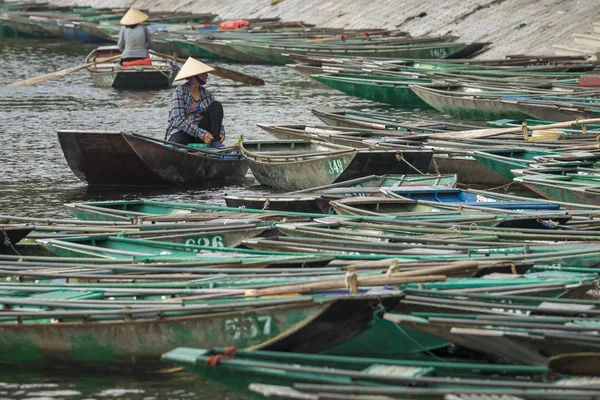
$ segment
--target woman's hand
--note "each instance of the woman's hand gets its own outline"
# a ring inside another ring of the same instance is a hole
[[[206,132],[203,137],[203,142],[208,145],[212,142],[214,138],[210,132]]]
[[[223,143],[225,136],[224,134],[220,134],[219,142],[222,143]]]

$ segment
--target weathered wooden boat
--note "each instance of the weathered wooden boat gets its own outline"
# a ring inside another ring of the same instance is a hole
[[[373,175],[332,184],[277,195],[249,196],[224,196],[227,207],[240,207],[310,213],[331,213],[332,211],[329,205],[329,200],[344,197],[382,195],[381,189],[388,187],[422,186],[437,185],[447,187],[455,187],[457,180],[456,175]]]
[[[459,124],[444,121],[440,121],[412,118],[400,116],[392,116],[388,114],[368,113],[355,110],[341,110],[330,107],[316,107],[311,109],[311,113],[329,126],[356,128],[395,130],[411,132],[422,133],[426,130],[432,132],[439,132],[451,130],[463,130],[476,129],[480,128],[479,126]]]
[[[531,98],[527,99],[512,99],[502,99],[503,103],[511,105],[531,117],[543,120],[562,122],[580,119],[597,118],[600,116],[600,111],[599,104],[593,104],[576,103],[577,99],[575,97],[570,101],[553,101],[548,99],[544,100],[535,99]]]
[[[0,302],[13,305],[12,311],[4,311],[0,325],[0,346],[3,356],[0,363],[7,365],[86,368],[155,369],[160,368],[160,354],[180,345],[192,346],[200,344],[208,347],[225,344],[240,347],[260,345],[282,351],[318,352],[332,347],[365,331],[383,310],[392,308],[400,296],[394,292],[355,296],[297,296],[278,300],[246,299],[239,302],[227,300],[178,303],[155,301],[146,303],[130,302],[125,308],[118,300],[114,304],[90,301],[99,292],[79,291],[52,292],[28,299],[3,298]],[[37,312],[26,311],[36,306]]]
[[[20,240],[27,236],[34,229],[34,225],[24,224],[8,224],[0,223],[0,254],[4,254],[11,250],[14,250],[14,248]]]
[[[88,69],[95,85],[102,87],[112,87],[116,89],[136,89],[141,90],[164,89],[171,87],[179,68],[170,60],[152,55],[152,65],[124,66],[120,65],[119,60],[105,61],[102,60],[121,54],[117,46],[100,46],[89,54],[86,58],[86,63],[95,62]]]
[[[221,181],[230,181],[239,180],[245,177],[248,170],[248,163],[236,148],[206,149],[189,148],[138,134],[129,134],[123,133],[123,138],[142,161],[149,168],[157,175],[166,181],[177,184],[201,184],[205,182],[214,180]]]
[[[450,375],[454,379],[478,377],[482,380],[486,375],[521,376],[533,377],[547,373],[546,367],[512,365],[508,366],[472,363],[450,362],[427,360],[409,360],[382,358],[371,358],[275,352],[258,350],[248,351],[228,348],[201,349],[180,347],[164,354],[162,358],[200,376],[204,379],[214,382],[230,390],[252,396],[248,386],[253,382],[260,382],[264,384],[292,385],[297,382],[332,384],[350,384],[355,381],[358,385],[371,386],[397,380],[403,383],[410,381],[412,385],[426,385],[442,382]],[[418,378],[435,378],[430,381]]]
[[[143,162],[133,150],[120,132],[61,130],[58,134],[59,141],[68,165],[75,175],[84,182],[90,185],[165,185],[170,183],[158,175]]]
[[[410,299],[406,305],[400,307],[404,309],[419,310],[419,317],[412,315],[389,315],[387,319],[454,342],[463,346],[492,354],[499,358],[513,362],[537,365],[548,365],[551,357],[579,354],[583,355],[597,352],[600,345],[597,338],[597,303],[584,300],[524,297],[514,296],[502,301],[483,296],[465,300],[457,300],[442,293],[431,296],[425,291],[413,291],[417,294]],[[555,367],[557,372],[562,372],[558,363]],[[467,304],[470,310],[462,311]],[[439,316],[438,311],[442,311],[445,315]],[[595,367],[594,374],[599,372]]]
[[[138,261],[157,262],[205,260],[226,263],[230,262],[237,263],[243,257],[242,264],[247,264],[251,266],[279,267],[286,266],[292,267],[313,266],[322,266],[327,264],[332,258],[299,253],[285,252],[276,253],[225,247],[223,242],[217,238],[206,245],[202,239],[200,244],[188,242],[184,243],[139,239],[104,235],[102,236],[86,236],[56,239],[36,239],[38,243],[49,251],[60,257],[76,258],[81,257],[107,259],[120,259],[131,262]]]
[[[600,205],[600,175],[594,175],[595,170],[589,170],[589,172],[577,173],[568,172],[564,175],[550,174],[544,174],[526,175],[514,178],[515,182],[520,183],[545,198],[572,203],[595,205]]]
[[[496,92],[486,93],[482,90],[478,91],[465,91],[463,92],[426,87],[419,85],[411,85],[410,88],[424,101],[434,108],[439,111],[457,118],[481,120],[510,119],[526,119],[531,116],[523,112],[518,108],[512,104],[501,101],[502,94],[507,95],[509,93]]]
[[[301,189],[325,185],[352,179],[371,174],[394,174],[417,173],[428,170],[432,154],[432,151],[358,150],[353,148],[314,141],[244,141],[241,145],[240,151],[248,160],[250,168],[257,179],[262,185],[288,190]]]
[[[461,206],[431,202],[418,202],[413,200],[371,197],[350,197],[330,202],[337,214],[343,215],[366,216],[391,216],[397,218],[401,218],[405,216],[418,216],[422,214],[430,214],[430,218],[424,218],[425,220],[441,222],[445,220],[460,223],[461,218],[466,222],[470,218],[472,223],[503,227],[540,228],[549,227],[547,220],[561,221],[561,224],[566,223],[571,218],[567,212],[547,210],[544,218],[540,219],[540,215],[531,215],[519,212],[513,213],[507,210],[479,207],[471,208],[465,205]],[[488,214],[479,213],[484,211]],[[507,213],[505,216],[500,213]]]

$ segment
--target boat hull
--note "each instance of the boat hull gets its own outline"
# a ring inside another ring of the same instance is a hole
[[[311,335],[311,352],[320,351],[335,346],[353,335],[359,334],[370,326],[374,313],[369,300],[360,300],[365,304],[354,309],[344,302],[336,306],[337,301],[317,302],[303,302],[299,304],[257,308],[240,311],[181,317],[157,318],[124,321],[84,323],[64,322],[41,324],[0,324],[0,346],[3,356],[0,363],[4,364],[26,366],[57,366],[83,368],[155,369],[165,365],[160,362],[161,354],[179,346],[201,346],[210,347],[223,345],[241,347],[255,346],[278,349],[282,351],[306,351],[307,339],[299,334],[319,333]],[[337,329],[331,329],[333,320],[344,321],[339,318],[331,319],[341,310],[347,310],[345,324]]]
[[[130,71],[125,70],[112,72],[90,72],[93,81],[96,86],[103,87],[111,87],[117,89],[137,89],[142,90],[165,89],[170,88],[177,72],[175,69],[161,72],[159,71],[148,71],[134,69],[136,67],[129,67],[133,69]]]
[[[81,180],[91,185],[163,185],[169,183],[156,174],[140,159],[120,133],[112,132],[94,132],[58,131],[59,141],[68,164],[75,175]]]
[[[465,96],[453,95],[451,91],[436,90],[427,88],[420,86],[411,86],[412,90],[424,101],[434,108],[439,111],[457,118],[479,120],[514,119],[523,120],[531,117],[524,113],[512,104],[503,102],[499,98],[495,99],[477,98],[476,93],[472,96]]]
[[[138,156],[156,175],[169,182],[177,184],[199,184],[209,181],[227,181],[243,179],[248,171],[248,162],[236,149],[226,153],[215,153],[208,151],[189,151],[185,149],[170,146],[128,134],[123,134],[124,139]]]

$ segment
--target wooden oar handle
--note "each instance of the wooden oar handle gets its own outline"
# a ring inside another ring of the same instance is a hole
[[[215,69],[211,73],[217,76],[235,81],[244,83],[255,86],[261,86],[265,84],[264,80],[260,78],[246,74],[226,68],[212,65],[210,66]],[[150,49],[150,53],[160,57],[170,59],[176,62],[180,62],[184,63],[186,60],[175,56],[157,52]]]

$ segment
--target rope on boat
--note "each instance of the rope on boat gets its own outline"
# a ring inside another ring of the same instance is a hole
[[[3,233],[5,239],[4,242],[5,245],[10,247],[19,257],[23,257],[20,254],[13,245],[6,231],[4,230],[2,230],[2,234]]]
[[[409,167],[418,172],[419,174],[424,175],[426,175],[403,157],[403,153],[399,152],[397,152],[395,157],[398,161],[402,161],[406,163]]]
[[[435,157],[432,157],[433,164],[434,170],[436,174],[440,175],[440,171],[436,160]]]
[[[505,189],[505,191],[512,185],[515,183],[511,181],[512,182],[510,182],[506,184],[491,188],[485,190],[489,191],[493,191],[496,190]]]

